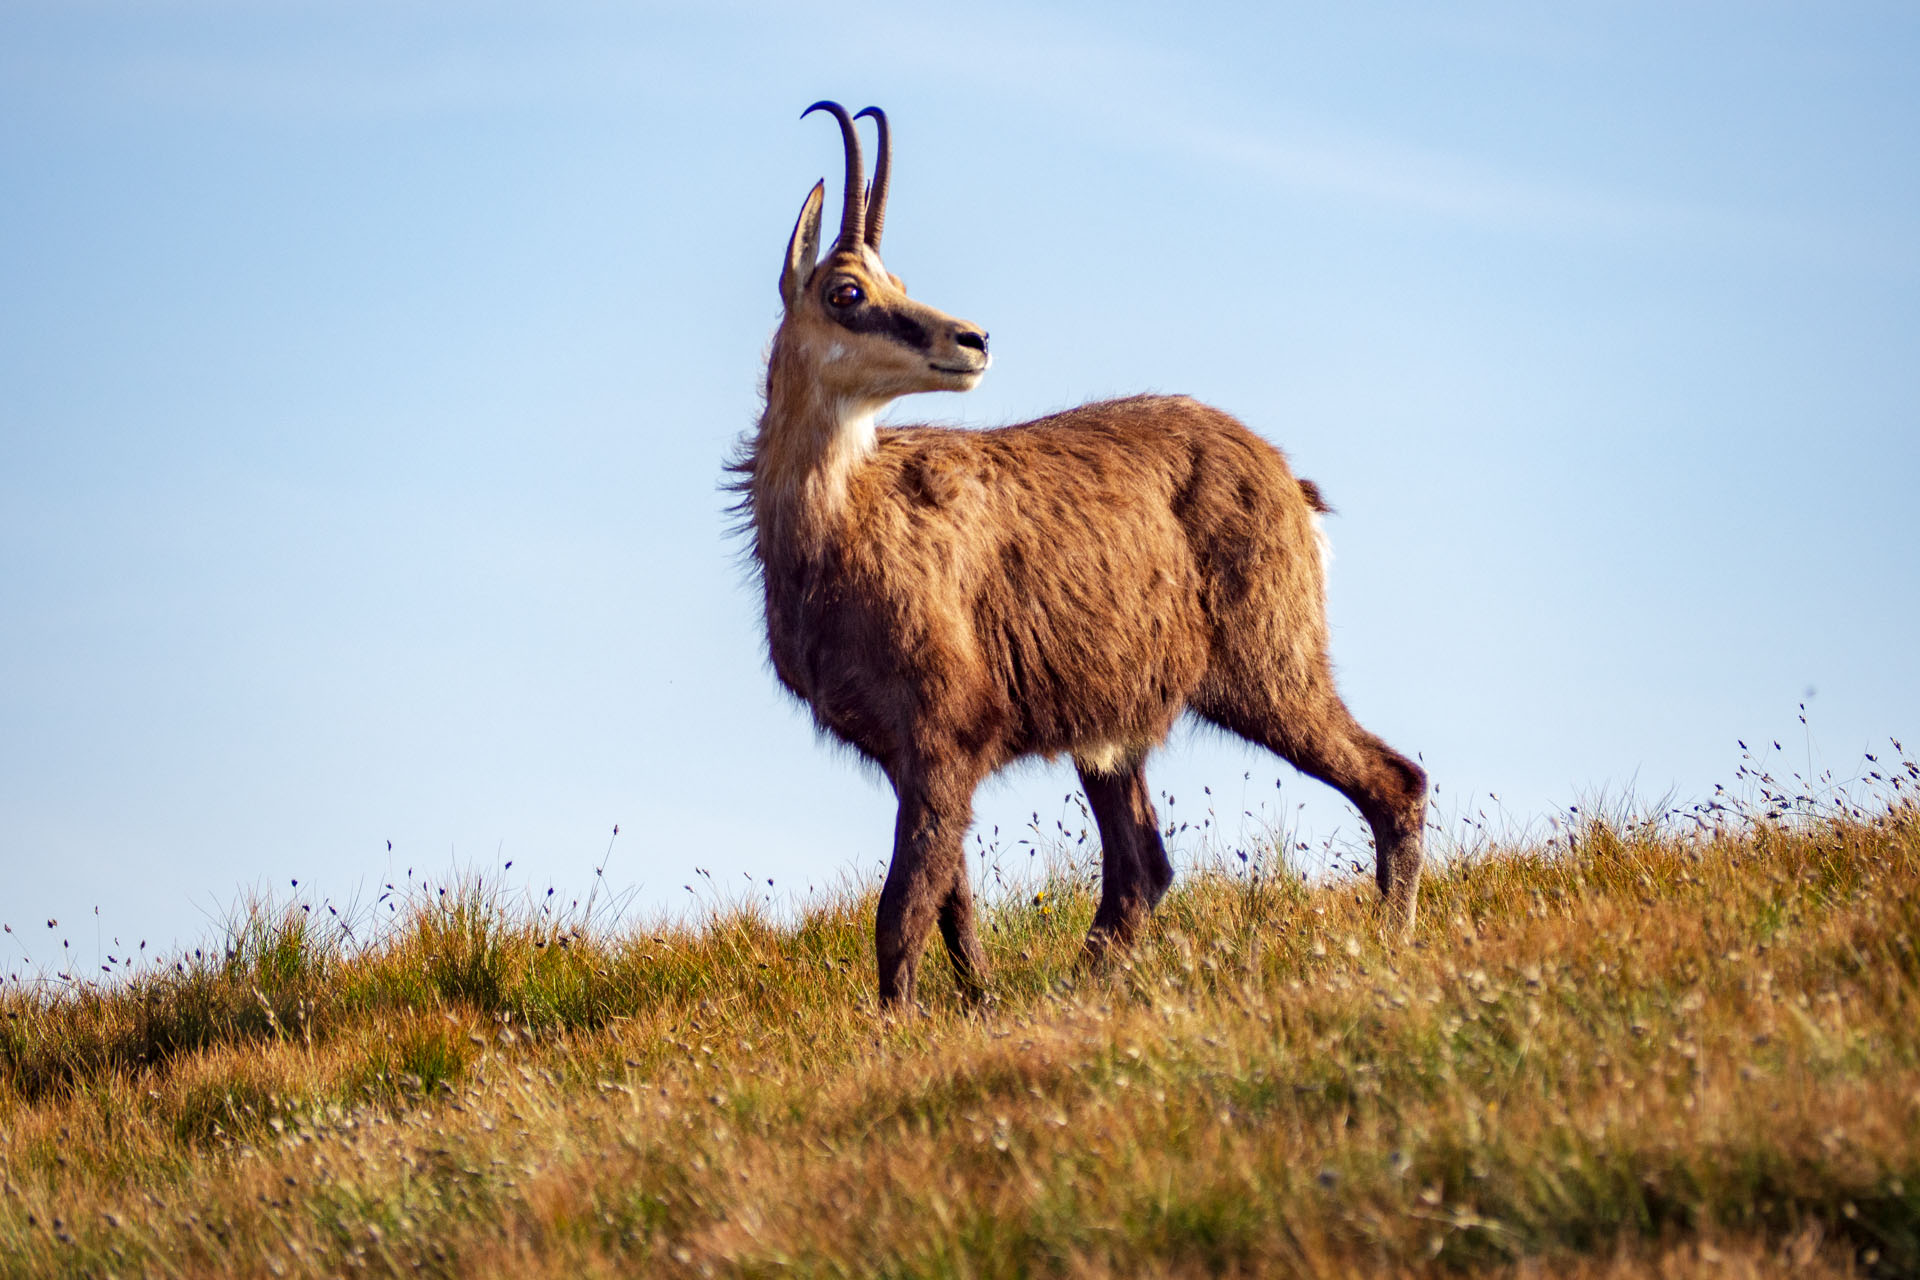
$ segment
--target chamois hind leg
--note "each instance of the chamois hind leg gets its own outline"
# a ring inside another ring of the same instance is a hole
[[[1337,789],[1357,807],[1373,831],[1376,849],[1376,876],[1385,904],[1389,929],[1404,937],[1414,924],[1423,853],[1423,830],[1427,784],[1425,771],[1358,724],[1332,687],[1331,677],[1324,675],[1294,697],[1245,696],[1241,689],[1195,708],[1208,719],[1279,754],[1303,772]]]
[[[1151,803],[1142,761],[1134,761],[1117,772],[1104,772],[1076,760],[1079,775],[1098,827],[1102,845],[1102,895],[1086,942],[1085,956],[1096,962],[1116,945],[1124,946],[1136,936],[1151,911],[1171,882],[1174,875],[1159,834],[1157,815]]]
[[[899,799],[893,855],[880,896],[876,921],[876,951],[881,1004],[890,1008],[911,1004],[915,997],[918,971],[929,933],[937,920],[963,993],[978,995],[987,976],[983,950],[979,942],[964,857],[964,837],[970,822],[974,777],[912,776],[895,783]]]

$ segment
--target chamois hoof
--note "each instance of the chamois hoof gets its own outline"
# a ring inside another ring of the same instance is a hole
[[[1082,973],[1103,974],[1111,970],[1114,964],[1132,950],[1141,932],[1138,926],[1128,929],[1114,929],[1104,926],[1095,926],[1089,933],[1083,943],[1076,966]]]
[[[1415,905],[1399,895],[1387,895],[1382,898],[1378,913],[1379,930],[1382,942],[1390,946],[1400,946],[1413,940],[1415,920]]]

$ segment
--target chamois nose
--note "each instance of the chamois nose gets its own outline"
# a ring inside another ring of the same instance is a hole
[[[968,330],[962,330],[955,335],[955,342],[960,347],[973,349],[985,354],[988,349],[988,335],[984,332]]]

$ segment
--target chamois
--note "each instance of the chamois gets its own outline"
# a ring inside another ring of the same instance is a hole
[[[972,389],[989,365],[987,332],[910,298],[878,257],[892,157],[885,113],[819,101],[841,130],[846,167],[840,230],[825,259],[817,260],[825,180],[809,191],[790,237],[779,287],[785,310],[768,353],[764,412],[733,470],[763,595],[769,656],[780,683],[809,706],[818,725],[884,770],[899,800],[893,850],[875,921],[879,995],[884,1007],[913,1002],[919,961],[936,920],[963,993],[979,996],[987,976],[963,848],[978,783],[1022,756],[1073,757],[1102,840],[1102,893],[1086,946],[1091,959],[1134,937],[1173,878],[1142,766],[1185,710],[1267,748],[1346,795],[1371,825],[1388,927],[1404,936],[1415,916],[1427,782],[1422,769],[1358,725],[1337,694],[1329,662],[1318,488],[1293,476],[1282,453],[1228,414],[1182,396],[1143,396],[1093,403],[1027,423],[987,430],[876,425],[876,414],[900,395]],[[872,185],[866,188],[856,118],[872,116],[880,146]]]

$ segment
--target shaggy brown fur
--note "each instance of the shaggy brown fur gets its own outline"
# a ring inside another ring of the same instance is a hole
[[[1282,454],[1227,414],[1186,398],[1144,396],[1087,405],[1037,421],[988,431],[872,425],[874,412],[902,393],[971,387],[988,365],[984,332],[908,298],[856,216],[862,192],[851,176],[840,241],[814,265],[823,185],[811,191],[790,244],[781,290],[787,306],[769,357],[765,412],[739,470],[764,593],[770,657],[781,683],[810,706],[820,727],[872,759],[890,778],[900,803],[892,858],[875,926],[882,1002],[910,1002],[927,935],[936,921],[964,989],[977,992],[986,975],[962,851],[975,788],[988,774],[1025,755],[1073,755],[1103,840],[1103,894],[1087,943],[1093,956],[1135,934],[1172,879],[1142,765],[1185,710],[1265,746],[1346,794],[1374,829],[1378,878],[1395,928],[1411,928],[1420,872],[1426,780],[1421,769],[1357,725],[1336,693],[1329,663],[1316,488],[1293,477]],[[859,173],[858,143],[846,113],[826,103],[841,121],[851,173]]]

